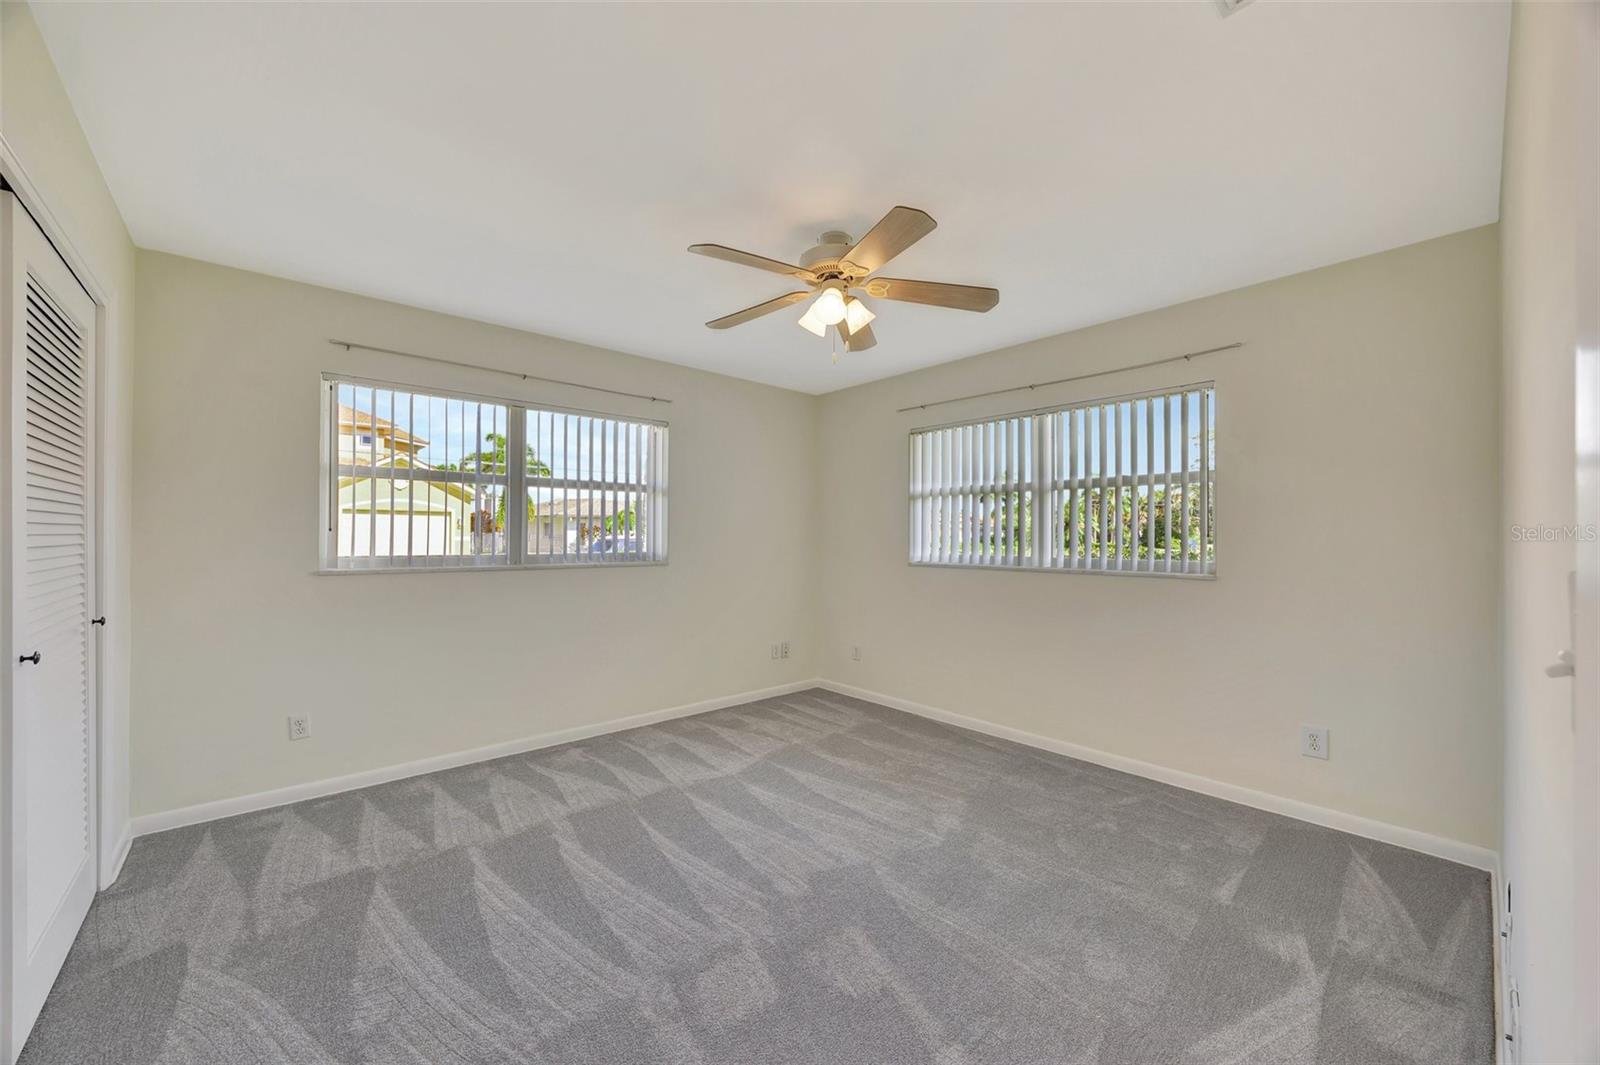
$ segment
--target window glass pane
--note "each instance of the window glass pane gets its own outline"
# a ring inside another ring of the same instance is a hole
[[[530,556],[546,556],[555,561],[597,561],[637,552],[636,531],[638,527],[636,510],[612,490],[592,491],[584,489],[535,487],[527,489],[530,518],[528,549]]]
[[[1215,562],[1215,394],[1210,385],[1171,393],[1112,400],[913,432],[909,451],[911,478],[909,539],[912,562],[1143,573],[1207,574]]]
[[[330,389],[336,403],[330,427],[338,432],[331,453],[339,468],[332,473],[333,561],[347,560],[366,566],[455,562],[493,562],[506,560],[504,524],[506,406],[489,402],[428,395],[396,388],[339,382]]]
[[[575,413],[526,410],[528,526],[526,552],[530,563],[592,563],[660,559],[649,543],[647,529],[652,498],[661,505],[651,472],[659,429],[648,425]]]
[[[423,393],[385,384],[330,380],[324,429],[326,482],[325,564],[333,568],[580,564],[666,560],[666,430],[664,426],[461,396]]]

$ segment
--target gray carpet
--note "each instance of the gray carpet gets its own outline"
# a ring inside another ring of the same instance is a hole
[[[22,1058],[26,1065],[181,1063],[728,1063],[732,1065],[1125,1062],[1489,1062],[1493,1057],[1490,903],[1485,873],[974,734],[818,690],[137,840],[119,881],[99,897]]]

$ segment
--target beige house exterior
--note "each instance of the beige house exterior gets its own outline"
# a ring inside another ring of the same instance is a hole
[[[476,534],[479,526],[492,535],[494,506],[474,520],[472,485],[415,479],[404,474],[433,469],[416,457],[429,443],[382,418],[341,404],[337,406],[339,464],[373,472],[339,477],[336,514],[339,556],[352,557],[416,554],[453,556],[494,553],[495,542],[483,543]]]

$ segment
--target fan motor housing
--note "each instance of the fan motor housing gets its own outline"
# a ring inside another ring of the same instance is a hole
[[[826,231],[819,236],[820,243],[806,251],[800,258],[800,265],[826,278],[844,277],[847,271],[841,269],[841,257],[852,247],[854,242],[848,233],[841,231]]]

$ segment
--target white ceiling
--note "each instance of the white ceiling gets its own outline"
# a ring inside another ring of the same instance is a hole
[[[1226,18],[1202,0],[1194,3],[930,6],[35,4],[36,16],[113,193],[139,245],[509,325],[811,392],[822,392],[1494,221],[1497,211],[1509,16],[1507,3],[1255,3]],[[685,254],[688,243],[713,241],[792,261],[828,227],[860,234],[895,203],[926,208],[940,228],[893,263],[889,275],[998,286],[1002,302],[987,316],[876,300],[878,347],[831,363],[829,345],[795,326],[799,307],[720,333],[701,323],[791,289],[785,278]]]

